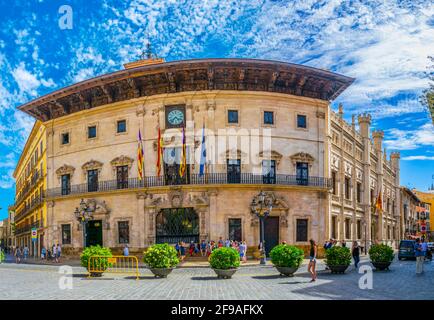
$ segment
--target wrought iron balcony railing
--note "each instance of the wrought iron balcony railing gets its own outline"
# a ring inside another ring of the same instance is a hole
[[[263,185],[298,186],[309,187],[315,187],[331,189],[331,179],[322,177],[317,177],[311,176],[307,178],[301,178],[295,175],[283,175],[279,174],[273,177],[244,173],[229,176],[225,173],[211,173],[204,176],[193,174],[187,177],[181,178],[177,176],[173,177],[163,176],[151,176],[147,177],[143,180],[136,178],[131,178],[127,180],[119,181],[115,180],[103,181],[93,184],[84,184],[72,185],[62,188],[61,187],[48,189],[46,193],[48,198],[65,196],[77,194],[83,194],[97,192],[103,192],[127,189],[138,189],[148,187],[159,187],[175,185],[203,185],[226,184],[240,184]]]
[[[44,199],[44,195],[40,195],[40,196],[32,200],[29,204],[19,211],[16,212],[15,219],[16,222],[20,220],[26,216],[31,212],[42,204]]]
[[[40,170],[36,170],[29,182],[26,183],[26,184],[21,190],[17,197],[16,196],[15,205],[16,207],[28,196],[30,192],[34,190],[33,188],[44,178],[43,174]]]
[[[33,222],[32,224],[28,224],[22,227],[16,228],[15,233],[15,235],[19,235],[30,232],[32,228],[42,228],[43,226],[43,222],[40,220]]]

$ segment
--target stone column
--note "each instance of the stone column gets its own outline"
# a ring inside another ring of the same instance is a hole
[[[147,234],[146,232],[145,215],[145,200],[146,194],[141,192],[140,192],[136,194],[137,200],[137,217],[138,221],[137,222],[138,226],[136,230],[137,234],[136,243],[138,248],[140,249],[145,247],[145,243]]]
[[[372,132],[372,136],[374,143],[374,148],[378,159],[377,162],[376,172],[377,176],[377,197],[379,192],[381,192],[383,203],[385,198],[385,189],[383,183],[383,162],[382,141],[384,137],[384,132],[380,130]],[[384,219],[383,212],[379,213],[378,221],[377,240],[381,242],[385,240],[384,231]],[[383,211],[385,209],[383,206]]]
[[[216,190],[210,190],[209,192],[208,190],[210,204],[209,207],[209,215],[208,219],[209,223],[209,235],[210,239],[217,241],[219,236],[216,232],[218,225],[217,219],[218,209],[218,202],[217,204],[218,196],[218,191]]]

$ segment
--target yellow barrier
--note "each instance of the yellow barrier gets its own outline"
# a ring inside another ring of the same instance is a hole
[[[137,280],[139,279],[138,258],[135,256],[114,256],[110,257],[102,256],[90,256],[88,262],[88,277],[90,278],[92,275],[105,273],[128,274],[135,274]]]

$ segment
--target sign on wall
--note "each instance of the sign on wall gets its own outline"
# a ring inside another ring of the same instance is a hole
[[[36,228],[32,228],[31,231],[31,233],[32,241],[35,242],[37,241],[37,230]]]

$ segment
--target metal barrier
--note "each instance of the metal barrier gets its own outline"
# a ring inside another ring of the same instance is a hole
[[[106,273],[127,274],[134,274],[137,280],[139,279],[138,258],[135,256],[114,256],[110,257],[104,256],[90,256],[88,262],[88,276],[89,278],[98,274]]]

